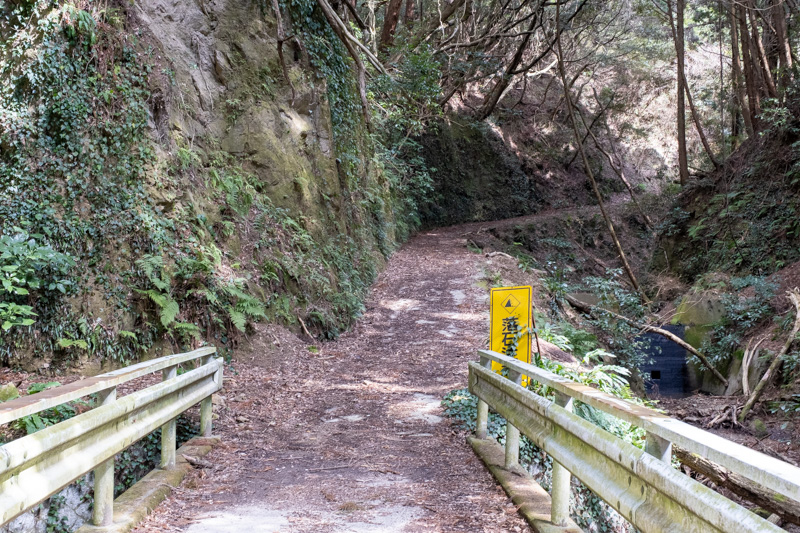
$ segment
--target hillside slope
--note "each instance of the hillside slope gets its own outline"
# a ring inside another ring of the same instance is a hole
[[[354,83],[335,37],[319,36],[334,51],[324,61],[340,68],[341,80],[332,84],[316,67],[315,58],[285,45],[288,79],[284,76],[277,53],[274,22],[254,3],[151,0],[80,9],[71,3],[27,2],[18,10],[3,6],[10,23],[2,25],[0,56],[0,233],[7,236],[2,248],[4,268],[33,267],[18,292],[4,292],[2,300],[18,307],[0,309],[8,326],[0,334],[2,364],[29,367],[124,361],[205,341],[231,348],[250,320],[268,318],[300,329],[299,320],[314,334],[334,337],[360,312],[363,293],[398,240],[394,230],[404,222],[393,209],[397,195],[372,159],[372,144],[358,106],[346,104],[355,97]]]

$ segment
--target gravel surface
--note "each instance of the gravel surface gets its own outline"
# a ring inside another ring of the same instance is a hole
[[[219,533],[231,531],[287,532],[421,532],[458,531],[481,532],[529,531],[526,524],[465,441],[465,434],[443,417],[439,401],[450,390],[467,386],[467,364],[487,337],[488,306],[485,289],[477,287],[486,258],[468,251],[462,230],[451,228],[418,235],[393,256],[371,290],[363,317],[339,340],[322,345],[318,352],[283,328],[261,325],[226,376],[225,390],[217,403],[216,432],[225,442],[206,458],[216,466],[195,470],[181,487],[135,531],[141,532],[185,530],[194,533]]]

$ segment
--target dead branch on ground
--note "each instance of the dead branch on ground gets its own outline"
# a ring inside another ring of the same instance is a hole
[[[645,332],[650,332],[658,334],[672,341],[688,351],[698,357],[705,367],[709,369],[720,382],[726,387],[728,386],[728,381],[710,362],[707,357],[685,341],[667,330],[646,324],[642,324],[624,316],[602,308],[596,307],[581,301],[567,294],[566,299],[572,306],[589,314],[595,316],[605,314],[611,317],[622,321]]]
[[[796,313],[794,325],[782,349],[778,352],[764,375],[756,386],[743,408],[739,417],[739,423],[743,422],[749,412],[757,401],[766,386],[771,380],[776,373],[782,362],[783,357],[788,351],[792,344],[797,338],[798,331],[800,331],[800,290],[795,288],[791,291],[787,291],[787,295],[795,307]]]
[[[800,525],[800,502],[788,499],[742,476],[678,446],[674,446],[674,452],[677,459],[692,470],[703,475],[716,485],[731,491],[738,496],[759,506],[779,516],[789,522]]]

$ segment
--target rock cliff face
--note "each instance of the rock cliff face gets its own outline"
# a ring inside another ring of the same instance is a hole
[[[146,0],[133,6],[134,31],[148,34],[160,49],[156,61],[167,75],[170,84],[154,96],[152,134],[165,151],[174,151],[177,143],[185,142],[204,151],[219,149],[235,158],[257,177],[267,195],[276,205],[318,220],[332,215],[343,225],[342,190],[338,175],[331,123],[324,82],[302,60],[300,50],[287,46],[286,57],[295,92],[294,96],[283,78],[278,56],[274,21],[263,14],[255,2],[175,0]],[[337,199],[334,212],[330,213],[324,196]]]
[[[323,65],[300,38],[283,43],[285,66],[278,60],[276,24],[271,12],[255,2],[187,0],[148,0],[81,9],[67,2],[31,1],[22,15],[1,27],[0,64],[0,234],[25,235],[75,260],[75,266],[64,274],[71,282],[55,291],[53,267],[43,262],[35,292],[11,297],[37,314],[33,324],[0,332],[0,357],[5,364],[33,368],[83,365],[86,372],[96,371],[100,362],[113,364],[184,349],[205,341],[230,350],[252,320],[270,320],[323,337],[334,337],[360,312],[362,296],[396,242],[395,193],[379,168],[347,61],[329,36],[312,34],[315,46],[341,67],[336,78],[318,68]],[[294,9],[315,9],[314,5],[286,6],[289,23]]]

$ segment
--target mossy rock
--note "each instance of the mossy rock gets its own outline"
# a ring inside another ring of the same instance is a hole
[[[439,123],[435,133],[426,134],[421,140],[423,156],[428,167],[438,169],[433,174],[436,201],[424,207],[422,214],[424,226],[439,226],[471,221],[504,219],[534,213],[541,208],[542,198],[533,181],[523,168],[523,163],[519,156],[507,147],[503,140],[482,123],[466,122],[458,116],[449,121]]]
[[[724,316],[725,310],[718,296],[712,292],[700,292],[687,295],[683,297],[672,320],[672,324],[682,324],[688,326],[708,326],[718,323]]]
[[[713,325],[698,325],[696,326],[690,326],[685,328],[684,333],[684,340],[696,349],[700,349],[702,346],[704,341],[709,337],[713,330]]]
[[[8,383],[0,388],[0,402],[5,402],[19,397],[20,395],[18,390],[14,384]]]

